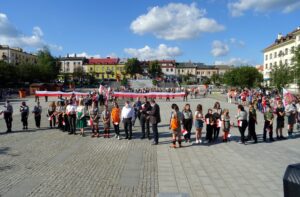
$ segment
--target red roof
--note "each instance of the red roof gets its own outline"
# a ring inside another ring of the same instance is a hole
[[[88,59],[88,63],[91,64],[97,64],[110,65],[114,65],[118,64],[119,60],[119,58],[90,58],[92,59]]]

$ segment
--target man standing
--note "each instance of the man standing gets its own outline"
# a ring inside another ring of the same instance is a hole
[[[141,116],[140,114],[140,123],[142,131],[142,135],[141,139],[144,139],[145,137],[146,134],[147,136],[147,137],[150,141],[151,137],[150,139],[150,130],[149,119],[149,115],[146,113],[151,110],[151,107],[150,102],[146,101],[141,107],[140,112]],[[145,131],[146,129],[146,133]]]
[[[7,99],[6,104],[4,107],[7,108],[3,111],[0,113],[4,113],[4,118],[6,123],[7,129],[7,133],[10,132],[11,132],[12,122],[13,121],[12,116],[13,112],[13,108],[9,101]]]
[[[132,119],[134,118],[135,112],[134,114],[134,109],[130,106],[130,102],[126,100],[125,105],[122,109],[121,115],[121,119],[124,125],[125,133],[125,139],[131,140],[132,136]],[[128,132],[129,130],[129,134],[128,136]]]
[[[160,113],[160,109],[158,103],[157,105],[154,99],[153,98],[150,102],[152,109],[151,107],[151,111],[148,111],[148,113],[150,116],[150,123],[152,124],[152,128],[154,140],[152,144],[155,145],[159,144],[158,143],[159,138],[158,133],[158,127],[157,129],[158,123],[162,122],[161,121]]]
[[[36,106],[34,106],[34,110],[32,112],[34,115],[35,123],[37,128],[40,128],[41,116],[42,111],[42,107],[40,106],[40,102],[38,101]]]

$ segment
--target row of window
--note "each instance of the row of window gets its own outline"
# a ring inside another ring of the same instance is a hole
[[[295,50],[295,48],[293,45],[290,49],[290,51],[289,50],[288,48],[285,48],[284,52],[283,50],[280,50],[278,53],[276,52],[265,55],[265,60],[266,60],[279,57],[286,55],[290,54],[289,53],[289,51],[291,55],[292,54],[293,54]]]
[[[281,59],[278,63],[277,65],[277,62],[274,62],[274,64],[270,63],[271,64],[265,64],[265,69],[270,69],[268,68],[272,69],[273,64],[275,66],[283,64],[289,65],[289,61],[290,60],[286,59],[285,58],[284,63]],[[291,59],[290,65],[291,64],[293,63]]]
[[[108,68],[110,67],[102,68],[104,67],[97,68],[96,66],[95,71],[100,71],[98,72],[103,71],[122,71],[125,69],[121,67],[112,67]],[[89,70],[92,71],[95,69],[92,67],[90,67]]]
[[[202,74],[200,75],[205,75],[206,72],[206,75],[218,74],[216,73],[218,72],[214,71],[210,72],[212,71],[205,71],[207,72],[201,71],[202,72],[198,71],[195,73],[198,75]],[[182,74],[186,73],[184,71],[184,69],[180,70],[178,70],[178,74],[182,73]],[[188,71],[187,71],[187,73],[193,73]]]
[[[74,66],[77,65],[81,65],[81,64],[80,60],[79,62],[74,62],[72,61]],[[69,66],[71,62],[63,62],[68,66]]]

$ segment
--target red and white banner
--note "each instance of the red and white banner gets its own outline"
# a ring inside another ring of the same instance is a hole
[[[73,95],[74,94],[76,96],[85,96],[89,94],[89,93],[76,92],[72,91],[74,92],[69,92],[53,91],[36,91],[35,94],[37,96],[41,96],[56,97],[60,96],[65,97],[69,97]]]
[[[136,98],[138,97],[143,98],[147,97],[148,98],[157,98],[155,97],[161,98],[165,98],[170,97],[168,98],[179,97],[184,97],[185,95],[185,93],[183,92],[178,92],[174,93],[170,92],[155,92],[143,93],[125,92],[115,92],[111,94],[113,95],[111,96],[117,97],[132,98]]]

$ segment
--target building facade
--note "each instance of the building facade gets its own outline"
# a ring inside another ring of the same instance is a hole
[[[7,45],[0,45],[0,60],[4,61],[13,65],[32,64],[37,64],[37,56],[33,54],[23,51],[23,49],[19,48],[11,48]]]
[[[158,62],[161,67],[162,73],[166,76],[175,76],[176,72],[176,61],[174,60],[159,60]]]
[[[85,57],[76,57],[76,54],[74,57],[70,57],[68,54],[66,57],[59,58],[58,60],[60,64],[60,73],[64,73],[69,74],[73,73],[76,68],[80,68],[84,71],[86,72],[86,67],[84,65],[86,64],[87,60]]]
[[[264,69],[263,73],[264,79],[264,84],[268,86],[269,84],[270,86],[270,75],[273,68],[280,65],[281,64],[285,64],[289,66],[293,66],[292,57],[293,59],[295,49],[300,46],[300,27],[297,28],[297,29],[289,33],[285,36],[281,35],[283,34],[278,34],[277,38],[274,43],[263,50],[264,60]]]
[[[88,73],[92,75],[96,77],[95,78],[104,80],[105,79],[117,79],[115,80],[122,79],[124,76],[124,69],[126,61],[127,60],[121,60],[118,58],[112,58],[109,57],[105,58],[94,58],[88,59],[88,63],[85,65],[87,73]]]

